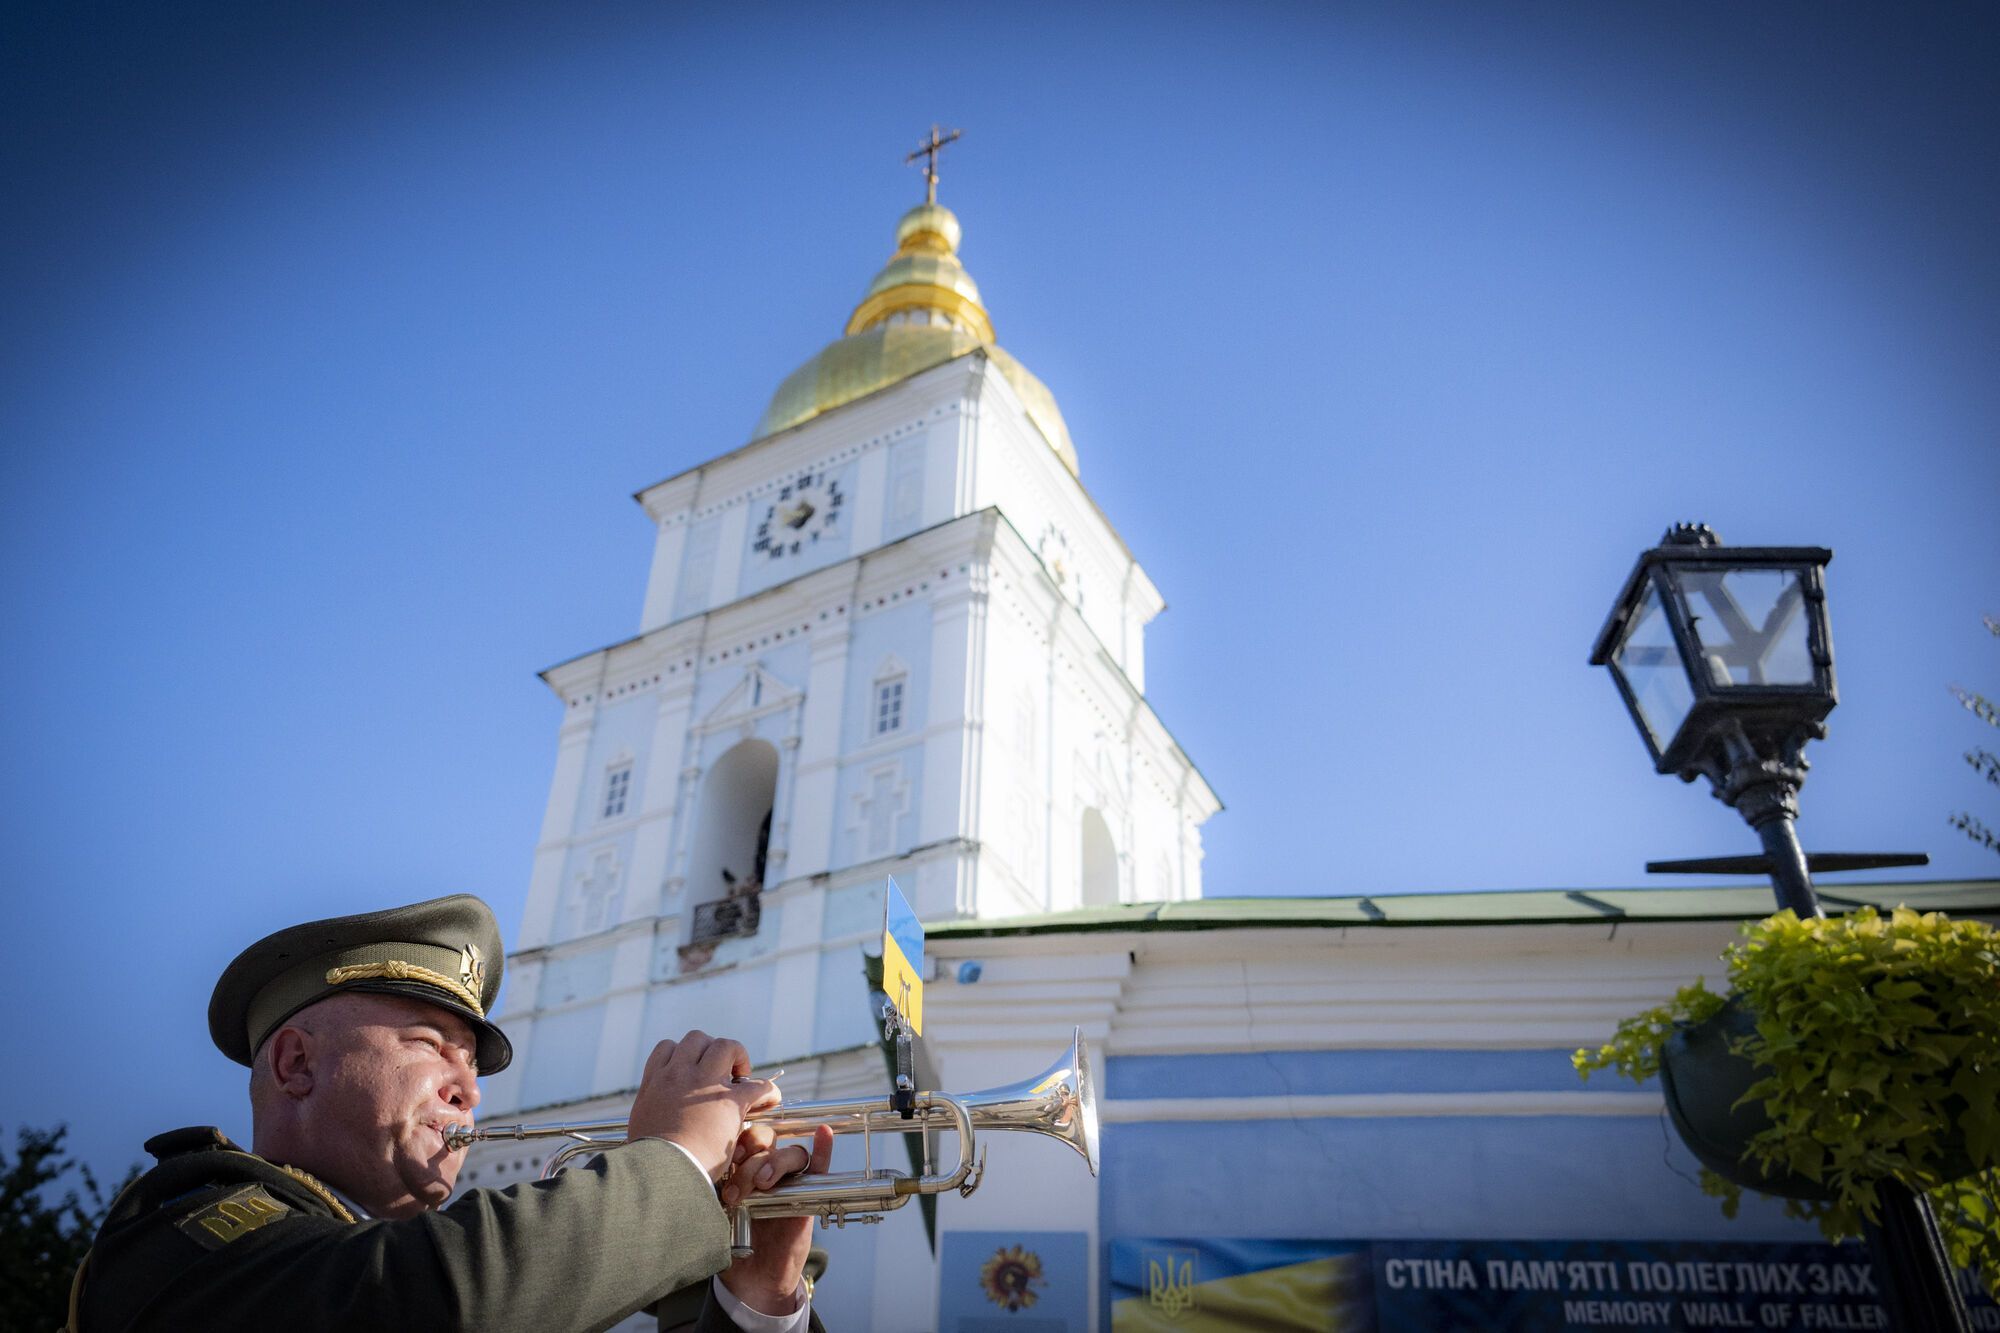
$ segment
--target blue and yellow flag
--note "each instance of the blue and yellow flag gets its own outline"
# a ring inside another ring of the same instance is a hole
[[[887,882],[882,957],[884,991],[912,1032],[920,1036],[922,1032],[922,1002],[924,959],[924,932],[920,921],[891,877]]]
[[[1261,1333],[1371,1333],[1378,1328],[1371,1304],[1372,1285],[1368,1246],[1357,1242],[1205,1238],[1176,1240],[1117,1237],[1112,1240],[1109,1261],[1112,1333],[1228,1333],[1254,1329]],[[1442,1322],[1379,1327],[1420,1328],[1513,1327],[1509,1325]]]

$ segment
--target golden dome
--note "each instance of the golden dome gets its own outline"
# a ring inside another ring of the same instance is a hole
[[[995,343],[993,328],[974,282],[955,254],[962,234],[957,218],[944,207],[929,202],[907,212],[897,225],[897,251],[870,284],[846,325],[846,334],[784,379],[752,436],[763,438],[959,356],[981,349],[1008,380],[1037,428],[1073,474],[1078,470],[1074,449],[1053,396],[1042,383]]]
[[[962,228],[952,211],[934,203],[928,203],[912,209],[899,220],[896,239],[899,251],[905,248],[932,249],[954,254],[962,238]]]

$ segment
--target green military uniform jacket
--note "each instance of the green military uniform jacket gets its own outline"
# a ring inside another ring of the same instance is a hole
[[[446,1209],[399,1220],[358,1220],[315,1179],[244,1152],[213,1128],[163,1133],[144,1145],[160,1161],[115,1201],[80,1276],[72,1316],[80,1333],[157,1329],[266,1329],[297,1333],[320,1329],[523,1330],[602,1330],[719,1271],[729,1262],[729,1229],[710,1182],[685,1155],[666,1142],[641,1140],[546,1182],[470,1191]],[[721,1332],[735,1327],[711,1298],[689,1292],[661,1316],[662,1327]]]

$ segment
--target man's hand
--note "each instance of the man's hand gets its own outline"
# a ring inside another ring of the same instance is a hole
[[[777,1104],[781,1098],[774,1082],[747,1078],[752,1065],[743,1045],[727,1038],[713,1038],[698,1030],[687,1033],[679,1042],[661,1041],[648,1058],[631,1114],[628,1133],[633,1138],[652,1136],[666,1139],[686,1148],[716,1181],[732,1161],[744,1120],[753,1111]]]
[[[810,1250],[814,1220],[812,1216],[763,1219],[752,1222],[753,1255],[734,1262],[719,1276],[732,1292],[756,1312],[780,1316],[795,1311],[800,1280]],[[774,1137],[768,1128],[754,1124],[745,1127],[736,1148],[737,1164],[719,1194],[727,1207],[766,1192],[796,1173],[825,1174],[830,1162],[834,1136],[830,1127],[822,1124],[815,1129],[810,1152],[800,1143],[774,1148]]]

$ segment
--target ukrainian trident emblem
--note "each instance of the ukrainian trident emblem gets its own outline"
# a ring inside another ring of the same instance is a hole
[[[1194,1250],[1148,1250],[1146,1261],[1148,1303],[1169,1320],[1175,1319],[1195,1305]]]
[[[462,947],[460,963],[460,981],[477,1002],[483,995],[484,973],[484,962],[481,950],[475,944],[467,943]]]

